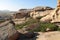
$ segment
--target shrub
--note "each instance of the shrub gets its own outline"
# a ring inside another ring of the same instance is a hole
[[[58,27],[54,24],[46,22],[47,23],[43,22],[38,22],[38,21],[31,18],[28,20],[28,21],[22,24],[18,25],[16,25],[16,29],[20,29],[27,25],[28,28],[29,26],[30,25],[36,23],[38,23],[39,27],[36,28],[32,30],[28,30],[30,31],[39,32],[41,31],[42,32],[46,32],[47,27],[48,28],[52,31],[60,30],[59,28],[58,30]]]
[[[46,31],[47,27],[48,28],[52,31],[56,31],[57,30],[57,26],[55,24],[49,23],[40,23],[41,28],[42,26],[41,30]]]
[[[15,26],[16,29],[20,29],[27,25],[34,24],[32,23],[37,23],[37,20],[35,20],[31,18],[29,20],[22,24],[18,25]]]
[[[52,31],[56,31],[57,30],[57,26],[55,24],[49,23],[39,22],[39,24],[40,26],[32,31],[40,32],[38,31],[45,32],[46,32],[47,27],[48,28]]]

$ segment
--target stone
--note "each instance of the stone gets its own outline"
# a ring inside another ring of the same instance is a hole
[[[41,20],[41,21],[50,20],[52,21],[50,21],[51,23],[60,22],[60,0],[58,0],[57,3],[57,8],[55,8],[55,10],[48,15],[44,16]]]
[[[0,25],[0,40],[16,40],[19,34],[16,29],[15,29],[13,24],[11,23],[8,22],[10,21],[7,21],[1,24]]]
[[[34,8],[33,9],[33,10],[38,11],[50,10],[54,9],[53,8],[44,6],[38,6]]]
[[[26,17],[24,18],[30,17],[30,11],[31,13],[32,9],[20,9],[14,14],[13,15],[14,19],[18,19],[22,18]]]
[[[60,32],[59,31],[56,31],[52,32],[46,32],[41,34],[39,31],[38,35],[39,33],[40,35],[37,36],[39,37],[35,40],[60,40]]]
[[[39,24],[37,23],[33,23],[35,24],[28,25],[25,30],[28,31],[33,30],[39,27]]]
[[[33,17],[31,18],[36,19],[40,17],[43,17],[51,13],[51,11],[55,10],[54,9],[50,7],[35,7],[31,13],[30,11],[30,17]]]
[[[24,34],[27,38],[33,38],[34,36],[34,32],[28,32]]]

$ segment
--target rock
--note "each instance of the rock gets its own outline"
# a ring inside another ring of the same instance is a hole
[[[52,19],[51,15],[47,15],[47,16],[41,18],[40,21],[43,22],[50,22]]]
[[[38,38],[35,40],[60,40],[60,32],[59,31],[55,31],[53,32],[46,32],[41,34],[39,31],[38,35],[39,34],[41,35],[37,36]]]
[[[34,32],[28,32],[24,34],[27,38],[33,38],[34,36]]]
[[[50,10],[52,10],[54,9],[50,7],[38,6],[34,8],[33,9],[33,10],[38,11]]]
[[[35,18],[40,16],[43,15],[50,13],[49,11],[54,9],[50,7],[45,7],[39,6],[37,7],[36,7],[32,9],[21,9],[14,14],[13,15],[14,18],[18,18],[19,19],[25,17],[25,18],[30,17],[31,17]],[[44,12],[47,10],[49,12]],[[33,12],[36,11],[35,13]],[[43,14],[42,15],[42,13],[43,13]]]
[[[49,28],[47,28],[46,31],[48,32],[49,31],[53,31]]]
[[[28,31],[33,30],[39,27],[39,24],[37,23],[36,23],[26,26],[25,30]]]
[[[24,17],[28,18],[26,17],[30,17],[30,12],[33,10],[31,9],[21,9],[18,11],[14,14],[13,13],[13,17],[19,19]]]
[[[34,10],[30,13],[30,17],[34,18],[35,19],[39,18],[40,17],[46,16],[46,15],[50,14],[53,9],[54,8],[46,7],[36,7],[32,9]]]
[[[5,22],[0,24],[0,40],[16,40],[17,39],[19,34],[15,28],[14,27],[13,23],[11,23],[8,21]]]
[[[53,16],[52,15],[52,19],[51,23],[60,22],[60,9],[56,8],[54,12],[55,12]]]
[[[32,32],[24,30],[20,29],[22,30],[18,30],[19,33],[23,34],[25,38],[33,38],[34,36],[34,32]]]
[[[40,32],[36,33],[39,34],[35,37],[31,38],[24,38],[27,36],[22,36],[24,37],[21,36],[20,39],[18,40],[56,40],[60,40],[60,32],[58,31],[53,31],[51,32]],[[21,37],[23,38],[21,39],[21,38]],[[34,35],[34,34],[33,33],[33,35]]]
[[[60,22],[60,16],[59,12],[60,14],[60,9],[57,8],[49,14],[40,19],[42,21],[46,21],[46,20],[52,22],[50,23]],[[50,20],[51,20],[52,21],[50,21]]]

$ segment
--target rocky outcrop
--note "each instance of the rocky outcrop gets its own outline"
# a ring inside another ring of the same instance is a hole
[[[34,8],[33,9],[33,10],[38,11],[50,10],[53,10],[53,8],[45,6],[38,6]]]
[[[18,18],[19,19],[24,17],[28,18],[26,17],[33,17],[33,18],[46,15],[50,13],[54,8],[41,6],[38,6],[32,9],[21,9],[19,10],[14,14],[13,15],[14,18]],[[34,13],[34,11],[35,11],[35,12]]]
[[[48,22],[52,20],[52,16],[53,15],[49,14],[45,16],[40,19],[40,21],[44,22]]]
[[[59,23],[60,21],[60,0],[57,0],[57,6],[53,12],[52,12],[48,15],[47,15],[41,19],[41,21],[45,20],[44,21],[46,20],[51,20],[51,23]],[[47,18],[48,18],[49,19],[47,19]]]
[[[46,20],[52,22],[50,23],[60,22],[60,9],[57,8],[49,14],[40,19],[40,21],[45,21],[46,23]]]
[[[21,9],[14,14],[13,15],[14,18],[17,19],[15,18],[19,19],[25,17],[25,18],[30,17],[30,12],[33,10],[31,9]]]
[[[45,16],[49,14],[50,14],[53,9],[54,8],[46,7],[35,7],[31,13],[30,14],[31,17],[35,19],[39,18],[37,17]]]
[[[0,40],[16,40],[19,34],[16,29],[15,29],[13,24],[12,23],[8,23],[10,22],[8,21],[5,22],[0,24]]]

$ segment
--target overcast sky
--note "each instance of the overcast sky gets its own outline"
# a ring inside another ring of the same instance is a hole
[[[14,11],[18,10],[22,8],[32,8],[38,6],[49,6],[55,8],[57,3],[57,0],[0,0],[0,10],[9,10]]]

